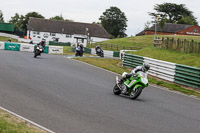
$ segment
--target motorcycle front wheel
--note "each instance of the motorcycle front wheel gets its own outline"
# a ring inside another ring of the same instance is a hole
[[[39,55],[39,51],[37,50],[35,50],[34,54],[34,58],[38,57],[36,56]]]
[[[134,100],[134,99],[138,98],[142,91],[142,87],[138,87],[134,92],[134,89],[132,89],[131,94],[130,92],[129,98]]]
[[[116,84],[113,89],[113,93],[116,95],[120,95],[121,94],[121,90],[120,89],[117,85],[118,84]]]

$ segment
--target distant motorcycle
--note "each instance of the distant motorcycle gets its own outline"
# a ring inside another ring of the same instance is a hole
[[[117,76],[116,77],[116,84],[113,89],[113,93],[116,95],[120,95],[121,93],[125,95],[128,95],[130,99],[135,99],[139,97],[143,89],[148,86],[148,83],[147,74],[142,72],[139,72],[135,75],[137,76],[133,75],[128,79],[123,82],[124,83],[119,84],[119,80]],[[122,75],[123,78],[125,74],[127,74],[125,71]],[[123,90],[126,90],[126,92],[123,92]]]
[[[36,45],[34,49],[34,57],[35,59],[38,55],[42,55],[41,54],[44,50],[43,46],[39,45]]]
[[[79,47],[76,48],[75,56],[83,56],[83,50]]]
[[[96,54],[101,57],[104,57],[104,53],[102,49],[100,47],[96,47],[95,51],[96,49]]]

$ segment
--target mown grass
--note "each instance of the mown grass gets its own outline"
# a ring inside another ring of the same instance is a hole
[[[166,61],[175,63],[180,64],[188,65],[189,66],[200,67],[200,54],[192,54],[179,52],[172,50],[167,50],[159,48],[148,47],[137,51],[128,52],[126,52],[130,54],[134,54],[142,56],[156,59]]]
[[[105,69],[116,73],[121,74],[124,72],[126,72],[130,73],[131,69],[126,67],[123,67],[121,64],[121,60],[117,59],[112,59],[96,58],[73,58],[77,60],[78,60],[94,65]],[[165,87],[171,90],[178,91],[188,95],[192,95],[196,96],[200,98],[200,92],[197,92],[200,90],[191,89],[174,83],[166,81],[153,77],[149,75],[148,77],[149,81],[150,84],[154,84],[160,86]]]
[[[45,133],[45,131],[43,131],[40,129],[33,126],[29,125],[24,121],[11,115],[4,111],[0,109],[0,133]]]
[[[128,52],[126,53],[134,54],[146,57],[162,60],[175,63],[192,66],[196,67],[200,67],[200,54],[186,53],[180,52],[173,50],[168,50],[159,48],[155,48],[153,45],[154,37],[153,35],[147,35],[143,36],[140,36],[125,38],[118,39],[114,39],[106,41],[104,42],[109,43],[116,44],[124,46],[128,46],[135,47],[133,46],[140,47],[141,49],[134,52]],[[200,40],[200,37],[196,36],[176,36],[178,35],[174,36],[173,35],[169,36],[160,35],[157,37],[167,37],[172,38],[172,37],[177,39],[178,38],[192,40],[192,39],[196,40]]]
[[[2,41],[7,42],[9,38],[10,37],[4,37],[0,36],[0,41]],[[18,40],[11,38],[11,42],[18,42]]]

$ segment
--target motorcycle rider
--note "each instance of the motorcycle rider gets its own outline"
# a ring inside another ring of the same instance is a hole
[[[139,76],[138,75],[137,72],[141,71],[145,73],[150,69],[150,65],[147,63],[143,63],[143,65],[142,66],[138,66],[134,69],[131,71],[131,73],[124,75],[120,80],[118,84],[120,84],[124,82],[124,80],[128,79],[129,78],[133,75],[135,77]],[[126,93],[127,92],[127,88],[125,86],[125,88],[122,92],[122,93]]]
[[[45,48],[45,44],[46,46],[45,41],[43,38],[42,41],[37,45],[41,45],[43,47],[43,51]]]
[[[43,40],[41,42],[37,44],[39,46],[40,44],[43,48],[43,51],[42,52],[44,52],[45,46],[46,45],[45,42],[46,44],[45,39],[41,39]],[[35,52],[36,48],[36,46],[34,49]],[[41,57],[41,53],[39,54]]]
[[[81,54],[82,57],[84,52],[84,48],[83,44],[80,44]]]
[[[96,54],[101,52],[102,51],[103,51],[100,46],[96,46],[95,50],[96,52]]]

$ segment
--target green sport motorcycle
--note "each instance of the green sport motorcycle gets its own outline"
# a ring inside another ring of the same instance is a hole
[[[135,99],[139,97],[143,89],[148,86],[148,82],[147,75],[146,73],[139,71],[136,75],[132,75],[130,78],[125,80],[121,83],[119,83],[119,80],[117,75],[116,78],[116,84],[113,89],[113,93],[116,95],[125,94],[123,95],[128,95],[130,99]],[[124,72],[122,75],[122,77],[126,74],[128,73]]]

